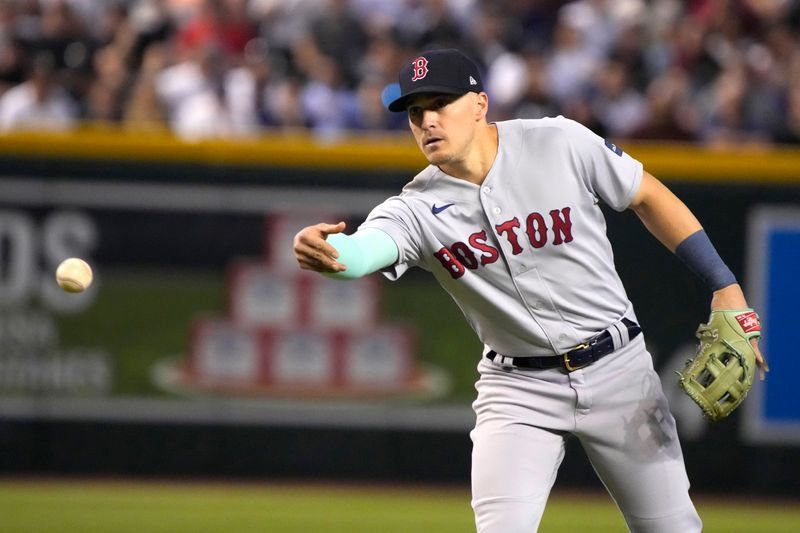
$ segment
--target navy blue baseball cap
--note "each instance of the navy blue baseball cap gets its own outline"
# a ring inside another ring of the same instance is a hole
[[[405,63],[399,72],[399,80],[400,96],[389,103],[388,109],[393,112],[405,112],[410,96],[421,93],[436,93],[462,95],[468,92],[480,92],[484,90],[479,70],[475,62],[457,49],[441,49],[424,52],[414,59]]]

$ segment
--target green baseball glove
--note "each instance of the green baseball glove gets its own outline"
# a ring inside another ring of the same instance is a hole
[[[690,359],[680,374],[680,386],[701,408],[705,417],[711,421],[721,420],[729,415],[744,399],[752,385],[756,369],[756,353],[750,342],[751,338],[760,336],[760,322],[757,314],[752,308],[743,310],[722,310],[712,311],[707,324],[701,324],[696,333],[699,343],[694,359]]]

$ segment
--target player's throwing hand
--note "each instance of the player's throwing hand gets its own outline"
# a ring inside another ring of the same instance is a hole
[[[337,261],[339,254],[335,248],[326,242],[327,235],[342,233],[347,225],[342,221],[336,224],[322,223],[307,227],[298,232],[294,238],[293,249],[301,268],[318,272],[340,272],[347,270],[345,266]]]

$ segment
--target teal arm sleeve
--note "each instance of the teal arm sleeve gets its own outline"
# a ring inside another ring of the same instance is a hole
[[[338,261],[347,267],[346,271],[326,274],[326,276],[339,279],[356,279],[396,263],[399,256],[399,250],[393,239],[386,233],[378,229],[366,228],[351,235],[335,234],[328,236],[327,240],[339,253]]]

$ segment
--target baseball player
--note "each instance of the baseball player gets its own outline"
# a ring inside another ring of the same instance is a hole
[[[341,278],[356,278],[378,270],[393,281],[414,265],[429,271],[453,298],[485,346],[479,364],[472,460],[472,504],[479,533],[528,533],[536,531],[563,455],[566,435],[577,436],[596,471],[621,510],[631,532],[684,533],[701,531],[701,521],[689,496],[689,485],[675,426],[634,311],[617,274],[599,202],[618,210],[633,209],[651,233],[707,282],[713,294],[711,309],[745,309],[747,305],[741,289],[689,209],[627,153],[575,122],[562,117],[489,123],[486,119],[488,99],[476,64],[457,50],[433,50],[407,62],[399,73],[400,95],[388,105],[390,111],[407,112],[410,129],[430,165],[405,186],[401,194],[378,204],[355,234],[344,235],[345,223],[307,226],[294,237],[294,252],[301,267]],[[758,364],[767,367],[759,353]]]

